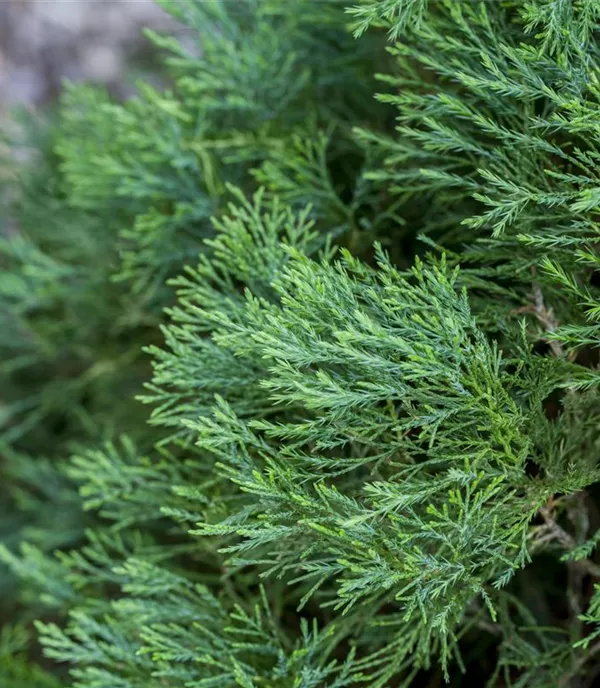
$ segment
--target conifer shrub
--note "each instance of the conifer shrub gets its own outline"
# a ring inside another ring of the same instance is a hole
[[[600,91],[599,4],[597,0],[483,3],[454,0],[303,0],[161,0],[186,29],[185,41],[148,34],[164,54],[171,87],[164,92],[142,83],[137,96],[121,104],[93,86],[66,86],[56,114],[47,123],[25,122],[28,162],[4,161],[0,291],[0,563],[0,684],[9,688],[318,688],[464,685],[542,688],[597,685],[600,663],[599,359],[600,325]]]

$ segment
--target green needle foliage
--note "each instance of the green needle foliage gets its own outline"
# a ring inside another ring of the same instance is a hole
[[[22,139],[8,142],[1,187],[5,207],[0,244],[0,450],[0,684],[9,688],[319,688],[476,686],[526,688],[596,686],[600,653],[600,357],[600,174],[600,4],[598,0],[483,3],[460,0],[296,0],[162,0],[185,29],[181,39],[148,34],[165,56],[168,90],[141,84],[136,96],[120,104],[95,87],[69,85],[49,123],[22,122]]]

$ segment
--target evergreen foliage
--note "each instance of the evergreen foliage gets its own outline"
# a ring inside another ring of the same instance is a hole
[[[286,688],[475,685],[541,688],[596,685],[600,647],[599,375],[600,295],[598,244],[600,109],[597,0],[484,3],[443,0],[294,1],[162,0],[166,8],[187,27],[185,40],[149,35],[165,55],[171,86],[165,92],[141,83],[137,96],[122,104],[92,86],[69,86],[51,123],[23,123],[30,161],[18,166],[7,156],[2,188],[5,204],[0,249],[0,376],[0,563],[0,684],[9,688],[181,688]]]

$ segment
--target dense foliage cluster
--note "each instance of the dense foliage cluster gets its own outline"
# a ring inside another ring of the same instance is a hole
[[[138,96],[120,104],[94,86],[68,86],[50,124],[26,120],[7,146],[0,184],[4,208],[0,237],[0,683],[3,688],[317,688],[472,685],[541,688],[596,685],[600,664],[600,463],[600,87],[600,0],[472,0],[313,0],[160,0],[185,28],[181,39],[148,34],[164,55],[171,90],[140,84]]]

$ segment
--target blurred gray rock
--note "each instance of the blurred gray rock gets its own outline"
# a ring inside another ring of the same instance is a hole
[[[93,81],[105,84],[124,96],[127,89],[124,77],[127,67],[148,49],[148,42],[141,33],[143,26],[172,33],[178,26],[153,0],[0,0],[0,113],[15,105],[38,106],[55,97],[63,79]]]

